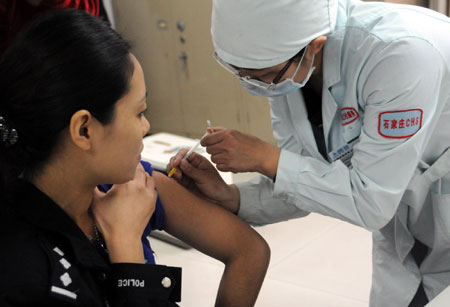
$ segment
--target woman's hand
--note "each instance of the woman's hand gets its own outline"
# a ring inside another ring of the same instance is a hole
[[[95,218],[95,220],[105,239],[111,262],[126,262],[145,263],[142,246],[141,239],[142,234],[154,211],[157,195],[153,178],[146,173],[141,164],[139,164],[136,170],[134,179],[124,184],[118,184],[113,186],[106,194],[95,189],[91,208]]]
[[[225,129],[221,127],[208,128],[215,132],[204,137],[201,142],[201,145],[206,147],[207,152],[211,155],[211,161],[215,163],[217,167],[220,171],[230,171],[234,173],[243,172],[258,172],[267,176],[273,179],[275,177],[278,165],[278,162],[281,150],[277,147],[267,143],[253,136],[236,131],[238,130]]]

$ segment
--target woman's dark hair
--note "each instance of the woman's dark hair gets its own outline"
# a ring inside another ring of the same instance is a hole
[[[84,11],[69,9],[49,11],[25,27],[0,60],[0,114],[6,122],[7,127],[16,129],[18,136],[17,142],[13,145],[0,139],[0,151],[1,193],[8,181],[16,179],[23,172],[32,174],[40,169],[54,152],[62,130],[67,127],[73,114],[82,109],[88,110],[95,118],[104,124],[110,123],[114,117],[114,107],[117,101],[128,92],[131,78],[134,68],[130,55],[130,45],[105,23]]]

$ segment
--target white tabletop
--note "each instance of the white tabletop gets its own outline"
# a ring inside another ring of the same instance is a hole
[[[448,287],[445,289],[429,303],[424,307],[446,307],[450,306],[450,287]]]

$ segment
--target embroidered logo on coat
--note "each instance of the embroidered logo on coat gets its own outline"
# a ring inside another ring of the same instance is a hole
[[[407,138],[412,136],[419,131],[422,125],[422,121],[423,111],[420,109],[409,109],[411,110],[392,111],[384,112],[379,114],[379,119],[378,130],[380,135],[389,138]]]
[[[359,114],[355,108],[342,108],[341,111],[341,125],[344,126],[349,124],[353,122],[357,119],[359,118]]]

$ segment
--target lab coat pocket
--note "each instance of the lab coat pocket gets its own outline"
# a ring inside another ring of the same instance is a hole
[[[450,151],[448,148],[424,174],[432,182],[431,189],[431,199],[433,211],[433,215],[436,221],[436,235],[441,236],[448,242],[450,242]]]
[[[432,188],[431,198],[432,202],[433,212],[436,219],[437,233],[442,234],[446,241],[450,243],[450,174],[447,175],[433,183]]]
[[[428,177],[423,175],[428,171],[430,167],[426,162],[420,161],[409,183],[407,188],[404,193],[401,202],[404,203],[410,207],[410,220],[416,220],[420,213],[424,204],[430,188],[431,183]]]
[[[440,195],[450,194],[450,184],[449,180],[450,164],[450,150],[448,149],[430,166],[421,160],[401,200],[410,206],[409,221],[413,224],[416,222],[420,215],[425,204],[431,201],[441,203],[438,199],[448,197],[441,197]]]
[[[404,193],[396,214],[395,221],[395,248],[402,263],[410,252],[414,244],[415,239],[408,226],[415,224],[415,223],[419,217],[428,194],[431,183],[424,174],[430,167],[426,162],[420,161]]]

